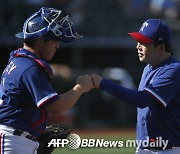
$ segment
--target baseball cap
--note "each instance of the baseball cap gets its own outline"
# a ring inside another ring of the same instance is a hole
[[[137,41],[143,43],[159,43],[170,44],[171,42],[171,31],[169,27],[162,21],[159,19],[147,19],[142,25],[139,31],[140,32],[133,32],[127,33]]]

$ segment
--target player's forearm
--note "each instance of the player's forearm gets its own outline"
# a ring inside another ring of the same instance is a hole
[[[147,94],[147,93],[143,91],[139,91],[131,89],[126,88],[121,86],[114,83],[109,80],[103,79],[101,82],[100,86],[99,88],[113,95],[125,103],[138,107],[143,108],[152,105],[153,101],[153,98]]]
[[[62,112],[64,112],[71,108],[77,101],[84,92],[83,88],[79,85],[74,86],[71,90],[70,90],[67,92],[60,95],[60,99],[58,100],[54,103],[50,104],[47,108],[47,110],[53,114],[58,114]]]
[[[69,91],[59,96],[61,97],[55,102],[51,104],[47,107],[48,112],[51,112],[52,114],[56,114],[66,111],[72,107],[77,101],[81,95],[85,92],[86,92],[90,91],[93,86],[92,87],[92,82],[90,76],[88,75],[82,75],[84,76],[79,76],[76,82],[77,83],[76,86],[75,86]]]
[[[60,104],[61,108],[60,106],[61,112],[62,112],[66,111],[72,107],[77,101],[84,92],[82,87],[79,85],[74,86],[70,91],[69,91],[61,95],[60,96],[61,101],[60,99]]]

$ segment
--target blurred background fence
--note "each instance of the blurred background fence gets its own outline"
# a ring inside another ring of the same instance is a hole
[[[60,43],[60,47],[51,63],[55,76],[52,82],[53,85],[58,92],[63,93],[70,89],[74,85],[78,75],[96,73],[112,80],[126,87],[137,89],[138,85],[144,65],[138,61],[136,50],[135,47],[137,43],[126,34],[130,31],[138,31],[143,21],[149,18],[160,18],[166,22],[171,27],[173,35],[172,43],[174,50],[174,55],[180,58],[180,52],[178,51],[180,47],[179,39],[180,31],[180,0],[25,0],[21,1],[17,0],[0,0],[0,70],[2,72],[7,63],[8,58],[11,51],[22,46],[22,41],[14,37],[14,34],[22,30],[23,24],[26,18],[43,6],[47,7],[51,7],[64,10],[68,14],[75,25],[76,25],[78,32],[84,36],[82,39],[76,40],[70,44],[66,44]],[[120,102],[120,101],[104,92],[96,90],[92,90],[92,91],[82,96],[78,102],[72,109],[65,113],[56,117],[50,116],[49,121],[53,123],[58,121],[64,125],[70,125],[74,127],[90,128],[113,127],[135,127],[136,119],[136,108]]]

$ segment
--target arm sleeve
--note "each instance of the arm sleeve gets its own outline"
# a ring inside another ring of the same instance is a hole
[[[47,77],[45,73],[42,69],[35,65],[36,66],[32,66],[25,71],[22,75],[21,77],[21,81],[25,88],[32,98],[35,103],[36,103],[37,107],[43,107],[43,108],[59,99],[60,96],[57,93],[47,79]]]
[[[154,100],[147,92],[143,91],[139,91],[131,89],[126,88],[116,84],[111,81],[106,79],[102,79],[101,83],[100,84],[100,89],[105,91],[111,94],[116,97],[120,100],[127,104],[132,105],[137,107],[142,108],[149,106],[151,106],[154,102]]]
[[[141,108],[153,105],[153,103],[158,103],[162,105],[164,107],[166,107],[168,103],[170,103],[178,94],[179,96],[180,86],[180,80],[179,82],[180,75],[180,71],[179,67],[174,67],[172,66],[171,68],[167,69],[157,76],[156,77],[156,78],[151,80],[149,84],[145,87],[143,91],[139,91],[125,88],[105,79],[103,79],[100,85],[100,89],[104,90],[120,99],[122,101],[128,104],[134,105]]]

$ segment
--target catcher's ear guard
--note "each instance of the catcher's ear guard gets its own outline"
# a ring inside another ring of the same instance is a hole
[[[16,37],[25,39],[26,40],[34,40],[41,37],[47,40],[57,40],[66,43],[72,42],[74,39],[81,38],[82,36],[78,34],[75,28],[68,15],[64,15],[62,11],[52,8],[47,8],[43,7],[37,12],[36,12],[27,19],[24,24],[23,28],[23,32],[21,32],[15,35]]]

